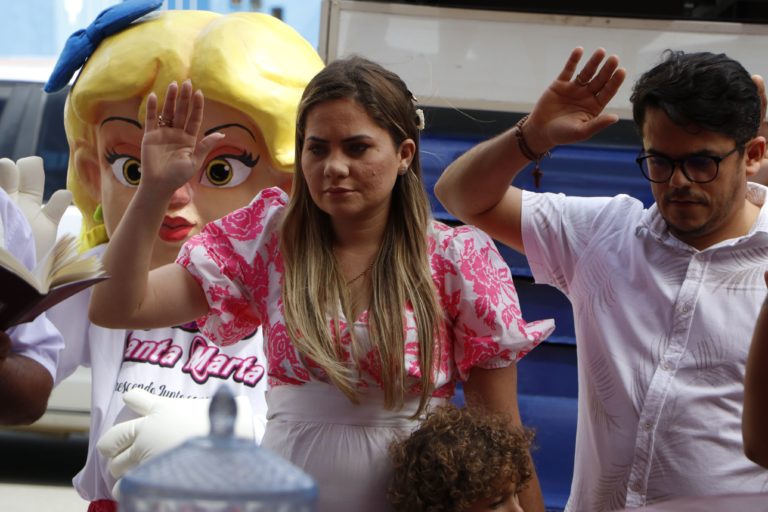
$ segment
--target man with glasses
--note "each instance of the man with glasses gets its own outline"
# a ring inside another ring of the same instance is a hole
[[[767,142],[757,132],[763,115],[763,79],[750,76],[741,65],[723,54],[667,52],[662,62],[639,77],[631,98],[635,122],[642,133],[643,149],[636,162],[649,182],[656,202],[648,209],[632,197],[590,198],[523,191],[508,184],[530,160],[539,161],[551,147],[588,138],[618,119],[602,111],[626,77],[616,58],[598,49],[576,73],[583,51],[578,47],[528,116],[510,130],[475,147],[448,167],[434,190],[449,211],[526,255],[536,281],[558,287],[573,302],[579,365],[579,405],[574,476],[567,510],[599,511],[641,506],[675,497],[768,491],[768,474],[744,456],[741,438],[744,369],[751,333],[766,291],[762,273],[768,266],[768,210],[764,207],[767,188],[746,180],[759,170]]]

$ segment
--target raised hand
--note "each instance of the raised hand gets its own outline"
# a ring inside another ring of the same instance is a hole
[[[561,72],[542,95],[532,111],[528,120],[525,124],[524,133],[529,146],[536,152],[543,152],[557,145],[571,143],[586,139],[618,120],[617,115],[603,113],[604,108],[615,95],[626,77],[625,69],[619,67],[619,59],[614,55],[606,58],[605,49],[597,49],[577,74],[576,72],[583,53],[583,48],[574,48]]]
[[[4,189],[26,217],[32,229],[35,239],[36,255],[38,259],[47,253],[56,240],[58,226],[60,221],[71,201],[72,195],[70,191],[64,190],[58,190],[54,192],[46,204],[42,206],[45,178],[45,172],[42,158],[35,156],[21,158],[15,162],[6,158],[0,159],[0,188]]]
[[[766,93],[765,82],[762,76],[754,73],[751,77],[757,88],[758,92],[761,102],[761,116],[760,118],[763,124],[766,120],[766,108],[768,104],[768,98],[766,97]]]
[[[202,91],[198,90],[193,92],[192,82],[188,80],[183,82],[180,88],[175,81],[168,86],[164,103],[159,113],[157,96],[153,93],[148,96],[146,110],[145,131],[142,143],[142,185],[170,194],[183,185],[197,172],[203,159],[217,141],[225,136],[220,133],[212,133],[197,141],[203,117],[204,99]]]

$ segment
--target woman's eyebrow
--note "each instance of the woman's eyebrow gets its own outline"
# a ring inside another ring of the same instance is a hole
[[[366,134],[357,134],[359,135],[354,135],[347,137],[342,140],[343,143],[348,143],[363,140],[371,140],[374,138]],[[327,142],[327,140],[315,135],[311,135],[306,137],[306,141]]]
[[[142,125],[137,121],[131,118],[115,116],[110,116],[112,117],[108,117],[101,122],[100,126],[104,126],[107,122],[120,121],[125,122],[135,126],[140,129],[142,129]]]
[[[239,128],[247,132],[255,142],[256,141],[256,137],[250,129],[243,125],[238,123],[228,123],[230,124],[225,124],[213,127],[203,133],[206,135],[228,128],[233,127]]]

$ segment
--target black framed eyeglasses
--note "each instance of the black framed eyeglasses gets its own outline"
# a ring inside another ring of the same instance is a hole
[[[707,183],[712,181],[717,177],[720,163],[729,156],[743,148],[743,146],[737,146],[723,156],[701,155],[695,155],[680,159],[673,159],[667,156],[658,154],[642,154],[635,159],[645,178],[654,183],[665,183],[670,180],[676,168],[680,166],[682,173],[690,182],[699,183]]]

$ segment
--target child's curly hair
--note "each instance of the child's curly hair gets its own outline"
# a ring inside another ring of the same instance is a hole
[[[517,489],[522,489],[531,477],[531,465],[528,452],[534,434],[528,429],[511,427],[508,416],[448,405],[437,408],[429,413],[420,427],[407,438],[391,443],[390,452],[394,466],[394,476],[387,496],[397,512],[462,512],[475,503],[502,494],[510,483],[516,483]]]

